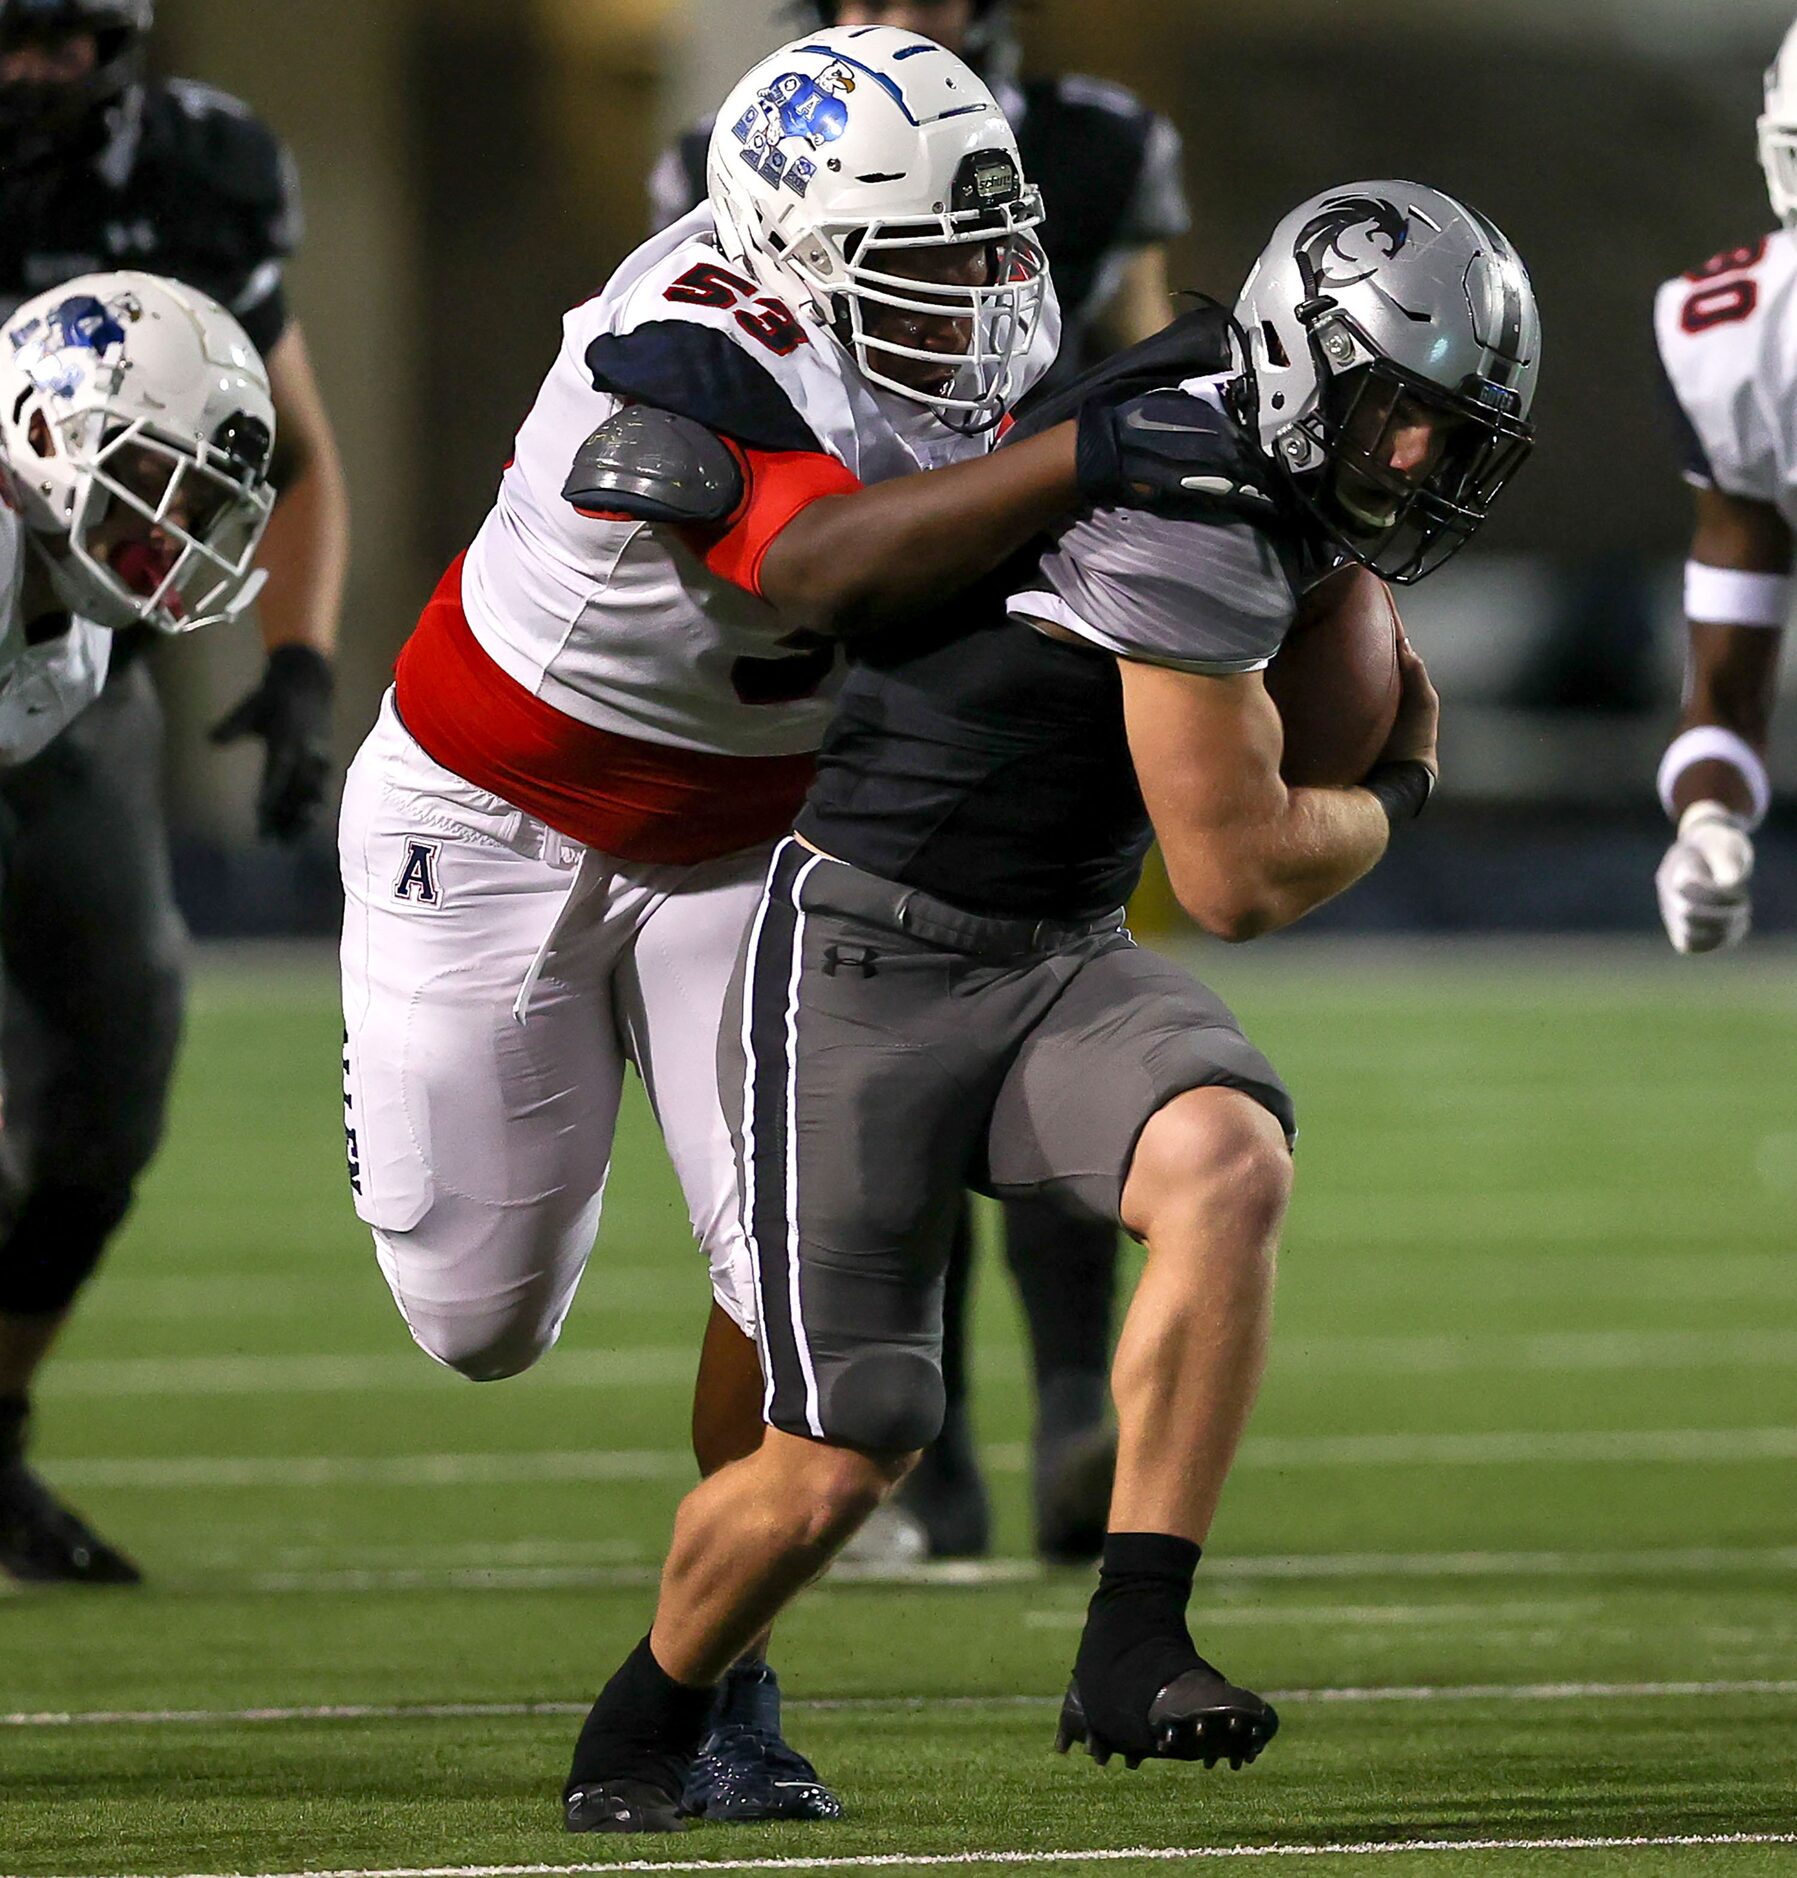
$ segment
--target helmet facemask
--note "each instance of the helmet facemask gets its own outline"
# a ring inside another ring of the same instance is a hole
[[[1041,319],[1048,263],[1032,232],[1041,220],[1039,196],[1027,189],[1015,201],[989,208],[948,211],[928,219],[873,223],[845,230],[833,243],[842,257],[829,293],[833,332],[870,384],[931,409],[945,426],[967,435],[986,431],[999,423],[1015,391],[1016,367],[1033,343]],[[923,271],[938,256],[958,273],[977,271],[983,278],[965,285]],[[836,231],[818,231],[827,241]]]
[[[60,450],[73,464],[77,478],[64,551],[54,537],[35,537],[60,592],[73,609],[112,629],[143,625],[167,633],[182,633],[234,618],[247,608],[264,582],[251,568],[275,500],[267,475],[270,439],[266,426],[250,415],[229,419],[208,444],[161,430],[151,420],[104,408],[70,415],[53,443],[37,445],[47,455]],[[33,421],[34,445],[49,427]]]
[[[1320,397],[1301,428],[1320,451],[1323,468],[1296,481],[1301,497],[1339,547],[1386,580],[1407,585],[1438,569],[1478,531],[1498,493],[1533,449],[1533,429],[1516,414],[1518,394],[1488,381],[1470,381],[1454,393],[1377,356],[1340,373],[1319,371]]]

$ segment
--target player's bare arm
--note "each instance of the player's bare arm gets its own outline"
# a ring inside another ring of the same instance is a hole
[[[810,504],[776,538],[761,569],[762,594],[803,629],[843,636],[881,626],[959,590],[995,566],[1079,501],[1075,424],[1067,422],[1042,436],[979,460],[929,471]]]
[[[1155,243],[1135,249],[1124,264],[1115,292],[1094,315],[1091,325],[1094,336],[1103,351],[1115,351],[1140,342],[1167,326],[1174,306],[1165,245]]]
[[[1657,871],[1656,884],[1664,925],[1677,951],[1700,953],[1739,943],[1751,922],[1750,885],[1754,859],[1751,833],[1765,813],[1770,791],[1764,762],[1790,590],[1793,548],[1790,527],[1772,504],[1701,486],[1696,491],[1696,521],[1685,579],[1690,657],[1679,729],[1661,764],[1659,787],[1678,834]]]
[[[1364,876],[1383,857],[1392,825],[1386,808],[1368,788],[1290,788],[1279,775],[1284,738],[1278,713],[1259,673],[1211,676],[1120,660],[1126,725],[1137,776],[1181,906],[1207,931],[1228,941],[1244,941],[1290,925]],[[1420,762],[1434,773],[1438,700],[1420,658],[1405,644],[1400,653],[1403,690],[1399,713],[1383,762]]]
[[[330,658],[336,646],[349,553],[349,502],[339,451],[300,324],[292,321],[267,358],[281,441],[273,473],[279,495],[263,544],[261,563],[270,576],[259,610],[264,642],[271,652],[281,645],[303,644]]]
[[[1773,505],[1707,488],[1694,491],[1696,515],[1690,555],[1692,570],[1690,604],[1707,616],[1690,618],[1688,682],[1678,727],[1681,733],[1702,726],[1718,726],[1743,740],[1759,756],[1765,755],[1783,630],[1762,620],[1718,620],[1713,613],[1775,609],[1792,571],[1793,545],[1790,529]],[[1742,815],[1754,812],[1753,790],[1739,766],[1711,756],[1683,767],[1669,789],[1673,804],[1681,814],[1698,801],[1715,801]],[[1715,573],[1747,576],[1743,584],[1705,578]]]

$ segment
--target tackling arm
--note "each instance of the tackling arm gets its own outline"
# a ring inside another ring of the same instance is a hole
[[[1699,953],[1735,943],[1747,932],[1751,911],[1748,887],[1753,861],[1749,832],[1763,816],[1769,791],[1764,765],[1793,560],[1792,532],[1773,506],[1703,486],[1696,491],[1696,521],[1687,576],[1689,660],[1679,731],[1660,768],[1661,798],[1680,831],[1657,873],[1662,917],[1676,949]]]

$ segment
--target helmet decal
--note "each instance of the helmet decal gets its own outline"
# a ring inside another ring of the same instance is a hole
[[[789,156],[783,146],[795,141],[814,154],[841,137],[849,122],[848,96],[854,92],[856,79],[849,67],[838,61],[816,77],[796,72],[781,73],[759,91],[754,102],[737,118],[731,130],[743,147],[739,159],[772,185],[784,184],[802,197],[817,171],[811,155]]]
[[[1403,249],[1409,239],[1409,219],[1393,202],[1376,197],[1351,195],[1331,198],[1300,231],[1294,244],[1295,252],[1308,262],[1317,289],[1350,287],[1368,279]]]
[[[127,343],[123,320],[136,320],[142,311],[128,294],[110,306],[91,295],[76,295],[58,304],[42,317],[15,328],[10,336],[18,367],[39,390],[72,398],[94,371]]]

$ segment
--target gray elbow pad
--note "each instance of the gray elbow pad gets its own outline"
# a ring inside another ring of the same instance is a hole
[[[745,482],[738,460],[721,437],[695,421],[651,406],[633,405],[620,409],[594,432],[580,448],[562,492],[565,500],[578,508],[620,513],[645,522],[707,523],[723,521],[741,504]]]

